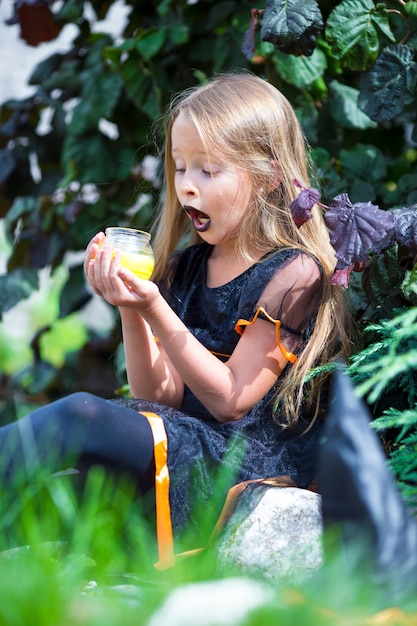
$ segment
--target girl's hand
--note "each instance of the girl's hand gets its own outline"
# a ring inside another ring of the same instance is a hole
[[[140,313],[146,313],[147,310],[151,310],[159,295],[159,290],[156,284],[148,280],[141,279],[129,270],[120,266],[121,253],[99,245],[103,241],[99,234],[90,242],[86,252],[86,259],[84,267],[88,282],[94,291],[113,306],[131,308]]]

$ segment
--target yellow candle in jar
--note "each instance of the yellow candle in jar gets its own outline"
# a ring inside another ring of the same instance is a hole
[[[121,227],[110,227],[105,230],[106,237],[102,244],[112,247],[114,251],[117,250],[121,253],[121,266],[131,271],[140,278],[146,280],[151,277],[154,267],[154,257],[152,248],[150,244],[150,234],[140,230]]]
[[[154,260],[151,256],[144,254],[128,252],[121,252],[121,266],[131,271],[140,278],[145,280],[149,279],[152,274],[154,267]]]

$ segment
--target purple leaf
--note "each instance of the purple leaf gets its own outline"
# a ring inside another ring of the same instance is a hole
[[[244,35],[242,44],[241,49],[246,58],[250,60],[253,58],[255,50],[255,35],[258,18],[262,12],[257,9],[251,9],[251,17],[250,24]]]
[[[74,201],[65,205],[65,218],[68,224],[70,224],[74,223],[77,216],[81,211],[83,207],[81,203],[76,201]]]
[[[417,254],[417,207],[405,207],[393,211],[394,220],[395,236],[399,244],[405,248],[410,254]]]
[[[294,222],[297,227],[298,228],[312,217],[311,211],[315,204],[319,201],[321,196],[320,192],[313,188],[314,189],[303,189],[295,200],[290,204],[290,208]]]
[[[377,252],[388,246],[393,239],[394,229],[394,218],[392,213],[383,210],[369,202],[360,202],[352,204],[346,192],[334,198],[333,203],[324,214],[324,220],[330,232],[330,241],[335,250],[339,269],[346,269],[355,264],[368,260],[370,251]]]
[[[351,272],[354,266],[352,265],[342,269],[336,269],[330,279],[331,284],[336,285],[340,285],[347,289]]]
[[[359,272],[363,272],[365,269],[365,262],[352,264],[348,267],[341,267],[338,263],[334,272],[330,280],[331,284],[337,285],[341,285],[347,289],[350,277],[351,271]]]

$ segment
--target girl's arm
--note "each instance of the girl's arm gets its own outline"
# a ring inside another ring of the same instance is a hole
[[[204,347],[190,332],[172,310],[162,296],[157,295],[152,305],[144,314],[159,338],[179,375],[199,400],[220,423],[239,420],[258,402],[273,385],[287,363],[276,343],[275,334],[275,326],[263,320],[259,320],[256,324],[246,329],[232,355],[225,364]]]
[[[129,271],[120,267],[117,256],[113,259],[104,251],[97,259],[94,269],[98,287],[104,297],[112,304],[135,311],[149,324],[163,348],[166,366],[172,378],[178,384],[177,374],[213,416],[221,422],[238,420],[256,404],[274,384],[288,362],[277,344],[275,325],[259,318],[252,326],[247,327],[229,360],[225,364],[208,351],[188,330],[161,295],[157,286],[153,282],[139,279]],[[291,319],[302,319],[308,309],[311,298],[305,285],[312,285],[316,292],[320,282],[319,270],[313,260],[299,268],[301,286],[297,287],[297,267],[293,267],[283,281],[284,287],[280,289],[286,294],[288,308],[300,311],[291,315]],[[292,290],[292,299],[288,300],[288,284],[296,285]],[[269,300],[274,298],[275,289],[270,288]],[[107,276],[108,280],[102,281],[101,276]],[[311,275],[306,277],[306,271]]]
[[[183,397],[183,382],[173,366],[160,343],[156,339],[149,325],[140,314],[129,308],[119,307],[121,321],[128,382],[131,393],[134,397],[163,403],[175,407],[179,407]]]
[[[108,254],[101,247],[105,237],[104,233],[98,233],[91,241],[87,247],[85,256],[84,269],[88,281],[94,292],[104,298],[110,303],[119,306],[121,321],[128,382],[131,392],[134,397],[160,402],[175,407],[179,407],[183,397],[183,382],[173,366],[160,343],[156,341],[149,325],[137,310],[123,306],[123,299],[117,300],[114,293],[109,292],[109,285],[106,276],[106,265],[102,263],[102,257],[108,260]],[[127,286],[123,284],[125,291]]]

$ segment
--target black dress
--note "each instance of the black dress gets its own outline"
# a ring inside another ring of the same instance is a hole
[[[309,422],[303,416],[295,429],[278,424],[277,416],[273,419],[274,389],[269,392],[240,421],[221,423],[213,418],[187,387],[180,411],[157,403],[138,400],[126,400],[122,403],[138,410],[155,412],[163,418],[168,442],[168,464],[170,476],[170,502],[174,535],[193,524],[192,506],[197,502],[199,507],[211,506],[216,472],[220,467],[230,469],[229,483],[226,488],[241,481],[256,478],[289,475],[299,487],[307,487],[315,478],[317,445],[322,425],[318,422],[304,434]],[[291,300],[292,294],[305,279],[300,271],[300,259],[312,260],[299,250],[280,250],[270,253],[233,280],[219,287],[208,289],[206,277],[207,261],[212,248],[207,244],[198,244],[187,249],[176,257],[173,278],[168,288],[160,283],[160,290],[181,319],[203,345],[224,361],[232,353],[240,337],[235,328],[238,319],[252,320],[258,307],[262,306],[276,319],[280,319],[292,345],[299,345],[303,335],[296,326],[304,328],[313,322],[319,298],[320,280],[311,286],[302,286],[304,297],[297,308]],[[285,285],[276,310],[268,310],[268,301],[262,299],[265,288],[286,267]],[[288,286],[288,275],[295,276]],[[226,491],[219,496],[224,499]]]

